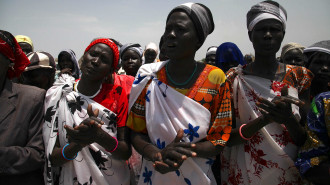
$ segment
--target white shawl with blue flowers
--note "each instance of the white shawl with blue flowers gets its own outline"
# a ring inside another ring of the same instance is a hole
[[[195,143],[206,138],[210,123],[211,112],[195,101],[180,93],[166,84],[158,80],[156,73],[169,61],[147,64],[146,64],[141,67],[133,84],[129,104],[131,109],[137,98],[150,80],[152,80],[147,90],[146,97],[146,125],[151,142],[159,148],[161,149],[173,141],[177,134],[177,132],[181,127],[184,131],[184,136],[181,142],[188,142]],[[212,173],[211,166],[214,159],[208,159],[196,157],[194,158],[188,158],[182,165],[179,170],[165,174],[162,174],[154,170],[151,161],[144,160],[142,166],[139,182],[138,184],[153,184],[157,185],[166,184],[216,184]]]

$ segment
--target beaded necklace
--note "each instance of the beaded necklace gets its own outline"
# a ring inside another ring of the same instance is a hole
[[[189,83],[193,77],[197,70],[197,61],[195,64],[195,68],[193,72],[189,78],[184,82],[182,83],[178,83],[173,80],[168,71],[168,62],[166,65],[166,74],[169,79],[174,85],[179,86],[183,86]]]

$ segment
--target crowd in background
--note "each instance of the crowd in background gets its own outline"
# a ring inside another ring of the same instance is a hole
[[[32,39],[24,35],[13,36],[9,31],[0,31],[0,184],[145,184],[301,184],[330,184],[330,40],[317,41],[311,46],[301,46],[298,41],[283,44],[288,15],[284,7],[274,1],[263,1],[251,7],[247,14],[247,31],[255,53],[243,54],[235,43],[225,42],[208,48],[204,60],[196,61],[194,55],[214,29],[212,13],[205,5],[198,3],[186,3],[173,8],[166,19],[166,27],[158,46],[153,41],[143,47],[138,43],[121,43],[119,38],[96,37],[89,43],[80,59],[72,49],[64,49],[56,56],[46,51],[35,51]],[[280,50],[280,57],[275,56]]]

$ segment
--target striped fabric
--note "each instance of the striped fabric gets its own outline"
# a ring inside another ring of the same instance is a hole
[[[28,71],[40,68],[44,68],[53,69],[55,70],[56,66],[55,61],[52,55],[46,52],[42,51],[38,51],[36,52],[32,52],[27,55],[27,56],[31,63],[26,67],[24,71]]]

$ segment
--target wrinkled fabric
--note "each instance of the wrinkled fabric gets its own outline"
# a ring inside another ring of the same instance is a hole
[[[143,50],[140,44],[134,43],[136,44],[130,43],[128,44],[126,44],[121,47],[120,52],[120,57],[122,60],[123,54],[126,53],[124,52],[128,50],[132,50],[135,51],[142,59],[143,54]]]
[[[110,135],[117,138],[117,128],[120,124],[125,127],[125,120],[121,122],[118,116],[122,116],[120,112],[114,111],[113,107],[117,107],[126,116],[127,112],[122,110],[126,109],[118,106],[119,100],[110,106],[106,99],[101,100],[105,93],[100,92],[96,97],[92,99],[78,92],[74,87],[75,81],[73,77],[67,74],[63,74],[47,92],[45,99],[45,105],[44,110],[46,114],[43,129],[43,135],[46,151],[46,160],[44,176],[46,181],[49,185],[53,184],[56,179],[65,184],[86,184],[84,183],[101,185],[116,184],[123,184],[128,185],[130,181],[128,167],[125,161],[113,158],[111,153],[107,151],[101,146],[96,143],[89,144],[77,153],[77,158],[62,165],[60,172],[58,167],[53,167],[50,162],[49,158],[58,139],[61,148],[65,146],[69,142],[66,136],[67,132],[64,128],[64,124],[73,127],[78,125],[84,120],[89,117],[87,113],[87,108],[88,104],[92,104],[93,110],[98,109],[99,111],[98,118],[104,122],[101,128]],[[107,92],[109,96],[118,97],[113,92]],[[124,94],[120,95],[122,100],[126,100],[126,95],[123,91]],[[127,107],[127,103],[124,107]]]
[[[209,47],[206,53],[206,56],[214,54],[215,56],[217,49],[217,47],[216,46],[212,46],[210,47]]]
[[[245,65],[246,63],[244,59],[243,55],[239,48],[238,48],[236,44],[229,42],[225,42],[218,47],[216,51],[216,66],[222,69],[222,63],[235,61],[239,63],[241,65]]]
[[[15,37],[18,43],[22,42],[29,43],[27,44],[31,45],[33,51],[34,48],[33,43],[30,37],[23,35],[16,35]]]
[[[166,22],[169,20],[170,15],[174,12],[178,11],[182,11],[186,13],[191,19],[196,29],[200,42],[203,43],[208,35],[212,33],[214,29],[214,25],[213,18],[212,14],[208,7],[202,4],[198,3],[186,3],[178,6],[173,9],[168,15]]]
[[[302,175],[306,173],[309,169],[322,163],[329,160],[330,142],[330,91],[324,92],[316,96],[313,100],[311,104],[310,110],[307,116],[307,123],[305,127],[307,134],[307,138],[304,144],[300,149],[298,153],[298,157],[295,164],[299,170]]]
[[[305,47],[297,43],[291,42],[287,44],[282,47],[281,55],[282,61],[283,59],[283,58],[288,51],[296,49],[300,51],[302,54],[303,52],[305,48]]]
[[[305,49],[304,48],[304,53],[315,52],[321,52],[325,53],[330,54],[330,40],[323,40],[325,41],[321,41],[314,44],[310,46]]]
[[[263,1],[251,7],[251,8],[247,14],[247,27],[249,31],[252,31],[255,25],[259,22],[266,19],[275,19],[281,22],[285,31],[286,27],[287,15],[287,13],[285,9],[280,5],[276,2],[272,1]]]

